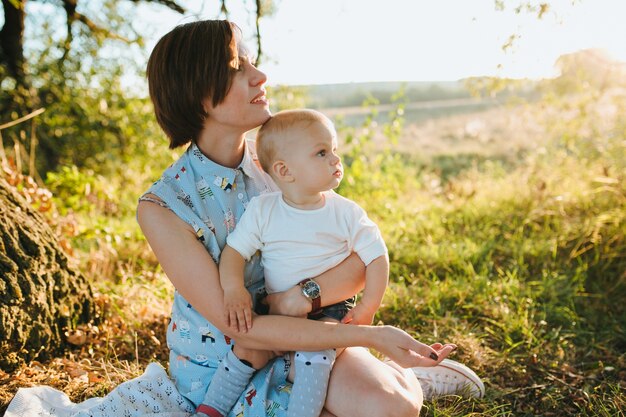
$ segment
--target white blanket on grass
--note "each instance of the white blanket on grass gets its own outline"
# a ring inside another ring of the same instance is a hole
[[[110,417],[114,416],[127,417],[151,416],[166,417],[186,417],[194,412],[193,405],[179,393],[174,384],[169,378],[165,370],[158,363],[150,363],[142,375],[119,385],[105,397],[99,398],[92,398],[78,404],[72,403],[66,394],[51,387],[43,386],[19,389],[17,393],[6,410],[5,417],[20,417],[43,416],[66,417]]]

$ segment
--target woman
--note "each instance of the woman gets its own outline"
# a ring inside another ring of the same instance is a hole
[[[272,315],[257,315],[249,332],[232,335],[223,319],[223,296],[217,266],[227,234],[232,231],[250,199],[262,192],[275,190],[275,186],[259,167],[254,158],[252,146],[245,141],[245,133],[259,126],[271,116],[264,88],[267,77],[252,65],[240,41],[240,33],[235,25],[226,21],[200,21],[179,26],[164,36],[154,48],[148,64],[149,88],[158,122],[170,139],[170,149],[191,143],[181,159],[171,166],[140,200],[137,221],[176,291],[168,337],[170,350],[170,373],[179,392],[196,407],[200,406],[218,365],[235,344],[266,352],[243,362],[259,370],[230,415],[259,415],[283,415],[288,399],[289,359],[279,352],[347,347],[336,363],[331,375],[324,416],[418,416],[422,402],[422,391],[413,373],[401,367],[435,366],[454,349],[454,345],[423,345],[400,330],[389,326],[358,326],[324,323],[300,318],[311,310],[311,303],[296,288],[268,299]],[[339,302],[362,288],[364,266],[354,254],[336,268],[315,279],[321,290],[323,306]],[[257,256],[246,266],[246,287],[258,300],[263,293],[262,270]],[[382,363],[363,347],[373,348],[396,361]]]

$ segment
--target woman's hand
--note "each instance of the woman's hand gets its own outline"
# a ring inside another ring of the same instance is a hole
[[[346,324],[365,325],[371,325],[373,321],[377,308],[368,306],[360,303],[350,310],[348,312],[340,322]]]
[[[338,265],[331,269],[314,278],[321,288],[321,302],[322,306],[326,306],[334,304],[351,297],[359,292],[364,288],[365,278],[365,266],[362,261],[356,253],[353,253]],[[305,317],[312,309],[312,305],[310,301],[302,295],[301,286],[297,285],[281,293],[275,293],[267,296],[266,301],[270,308],[269,314],[282,315],[296,317]]]
[[[429,346],[418,341],[402,330],[391,326],[372,327],[372,330],[380,334],[374,336],[374,344],[372,347],[392,360],[404,368],[435,366],[448,356],[452,351],[456,349],[456,345],[436,343]]]
[[[275,293],[268,295],[265,300],[269,307],[269,314],[297,317],[306,317],[309,312],[311,312],[312,306],[311,302],[303,296],[300,286],[297,285],[283,292]]]

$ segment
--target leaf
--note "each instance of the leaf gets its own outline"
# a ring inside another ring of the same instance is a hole
[[[67,340],[70,344],[77,346],[81,346],[85,344],[87,340],[87,336],[86,333],[81,330],[76,330],[72,332],[66,332]]]

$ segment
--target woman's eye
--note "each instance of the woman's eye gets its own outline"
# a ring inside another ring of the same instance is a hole
[[[244,70],[245,68],[246,59],[241,57],[240,57],[237,63],[237,67],[236,68],[233,64],[233,70],[237,72],[240,72]]]

